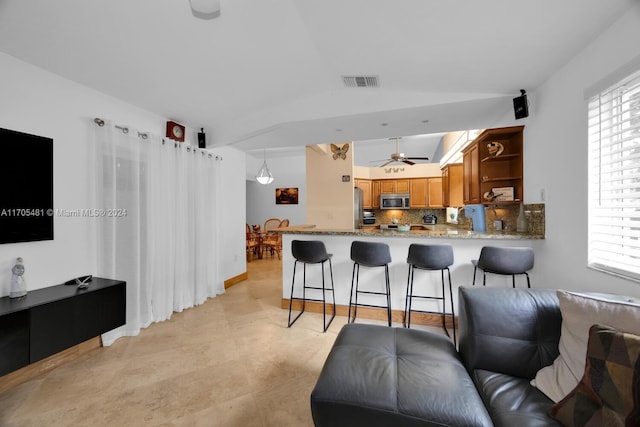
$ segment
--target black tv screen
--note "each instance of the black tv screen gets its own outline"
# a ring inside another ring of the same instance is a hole
[[[0,184],[2,188],[0,195],[0,243],[13,243],[49,240],[53,240],[53,221],[54,217],[53,204],[53,139],[0,128],[0,151],[2,155],[2,162],[0,166]]]

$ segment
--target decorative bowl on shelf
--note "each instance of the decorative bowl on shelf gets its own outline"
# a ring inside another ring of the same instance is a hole
[[[487,145],[488,150],[490,155],[496,157],[503,153],[504,149],[504,147],[501,143],[494,141],[493,142],[489,142]]]
[[[491,191],[485,192],[483,196],[486,201],[494,201],[496,198],[497,200],[498,195],[497,195],[492,191],[494,190],[489,190]]]
[[[405,232],[410,231],[411,227],[410,224],[401,224],[403,225],[398,225],[397,230],[400,231]]]

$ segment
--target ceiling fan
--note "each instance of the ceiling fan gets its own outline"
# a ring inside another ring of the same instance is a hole
[[[400,142],[401,137],[393,137],[388,140],[395,140],[396,146],[396,152],[392,153],[389,159],[373,161],[374,162],[384,161],[385,162],[378,167],[384,167],[391,163],[397,162],[401,162],[405,163],[409,165],[413,165],[416,163],[411,160],[429,160],[429,157],[407,157],[402,153],[400,151],[400,145],[399,140]]]

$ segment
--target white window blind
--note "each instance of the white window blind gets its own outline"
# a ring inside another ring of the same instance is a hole
[[[590,98],[588,106],[589,176],[588,237],[588,265],[599,270],[640,281],[640,70]]]

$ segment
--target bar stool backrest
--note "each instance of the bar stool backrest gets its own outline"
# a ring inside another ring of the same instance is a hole
[[[391,263],[391,258],[389,246],[385,243],[373,242],[353,241],[351,247],[351,260],[359,264],[370,267],[375,267],[382,266]]]
[[[321,241],[309,241],[293,240],[291,244],[292,256],[298,261],[309,264],[321,263],[329,259],[324,243]]]
[[[410,244],[408,254],[407,263],[421,269],[432,270],[440,270],[451,266],[454,262],[453,246],[446,244],[434,245]]]
[[[534,264],[534,253],[532,248],[528,247],[504,247],[484,246],[481,250],[477,266],[485,271],[490,273],[507,275],[520,274],[524,273],[532,269]]]

